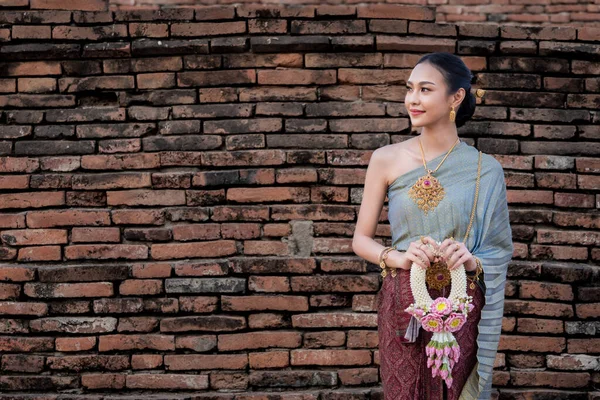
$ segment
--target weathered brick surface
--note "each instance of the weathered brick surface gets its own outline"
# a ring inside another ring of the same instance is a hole
[[[119,399],[139,398],[244,400],[271,399],[380,399],[376,293],[382,288],[377,267],[355,256],[350,248],[367,165],[374,149],[409,138],[408,122],[403,103],[407,76],[422,53],[440,50],[456,51],[473,71],[478,86],[488,90],[472,121],[458,131],[467,143],[495,156],[504,167],[516,251],[509,267],[504,320],[493,383],[502,399],[589,399],[597,391],[600,299],[599,145],[600,33],[593,25],[598,6],[576,11],[580,4],[511,4],[505,21],[527,20],[533,23],[586,21],[586,27],[526,27],[477,23],[491,13],[503,13],[503,6],[482,1],[434,6],[386,4],[312,4],[293,7],[242,4],[160,8],[158,0],[135,0],[153,7],[136,9],[115,0],[110,8],[105,0],[8,0],[0,5],[0,368],[0,399]],[[390,244],[385,204],[376,240]],[[459,17],[473,23],[455,24]]]

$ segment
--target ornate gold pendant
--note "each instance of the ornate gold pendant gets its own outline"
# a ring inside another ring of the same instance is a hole
[[[445,196],[445,191],[438,179],[432,176],[430,170],[426,175],[419,178],[407,193],[413,199],[419,208],[426,214],[434,209]]]
[[[431,265],[426,271],[426,280],[427,286],[431,289],[440,290],[446,286],[451,283],[451,276],[446,264],[443,260],[439,260],[441,261],[433,262]]]

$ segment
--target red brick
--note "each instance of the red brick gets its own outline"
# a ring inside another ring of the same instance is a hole
[[[187,349],[192,350],[195,352],[206,352],[211,351],[216,349],[217,345],[217,335],[203,335],[199,336],[176,336],[176,349]]]
[[[546,388],[582,388],[587,386],[590,379],[589,373],[571,373],[547,371],[515,371],[511,373],[511,383],[516,386],[542,386]]]
[[[59,283],[55,284],[47,283],[25,283],[24,292],[27,296],[37,298],[62,298],[85,297],[108,297],[114,295],[112,283],[106,282],[92,282],[88,283]]]
[[[208,375],[193,375],[171,374],[131,374],[133,375],[127,375],[126,387],[132,389],[148,389],[165,390],[174,389],[191,390],[208,389],[209,385],[208,380]]]
[[[166,369],[174,371],[202,369],[223,369],[232,370],[239,369],[244,370],[248,364],[248,358],[247,354],[229,354],[199,355],[191,354],[189,355],[165,355],[164,360]]]
[[[131,363],[132,369],[154,369],[162,366],[163,362],[163,356],[159,354],[134,354],[132,356]]]
[[[158,327],[159,321],[157,318],[151,317],[131,317],[129,318],[120,318],[117,330],[120,332],[152,332]]]
[[[371,354],[370,350],[312,350],[299,349],[291,351],[291,365],[321,365],[325,366],[344,365],[367,365],[371,364]]]
[[[24,247],[19,249],[18,256],[18,261],[56,261],[61,260],[61,246],[37,246],[35,247]]]
[[[205,224],[191,224],[177,225],[173,227],[173,239],[177,241],[206,240],[215,240],[220,239],[220,224],[213,224],[207,223]]]
[[[86,351],[90,350],[94,348],[96,344],[96,337],[92,336],[93,337],[74,337],[76,338],[62,337],[56,338],[55,346],[57,351],[64,352],[71,352]]]
[[[56,79],[52,78],[18,78],[18,88],[19,92],[32,93],[45,93],[52,92],[56,91],[57,85]]]
[[[82,386],[88,389],[123,389],[125,386],[126,376],[121,374],[108,373],[93,373],[91,374],[85,374],[81,376],[81,382]]]
[[[168,37],[168,25],[165,23],[130,23],[129,26],[130,35],[133,37],[152,37],[157,38],[164,37]]]
[[[256,292],[289,292],[290,288],[289,277],[270,277],[252,276],[248,278],[248,290]]]
[[[234,22],[222,22],[213,23],[209,22],[201,23],[173,23],[171,26],[171,36],[191,36],[195,37],[219,35],[242,34],[246,32],[246,21],[236,21]]]
[[[220,315],[209,315],[205,316],[196,316],[172,318],[165,318],[161,320],[160,328],[161,332],[188,332],[201,330],[202,331],[214,331],[218,332],[227,331],[233,331],[242,329],[246,327],[246,322],[245,318],[240,316]]]
[[[128,170],[158,168],[160,165],[160,158],[159,154],[145,153],[147,154],[114,155],[87,155],[82,157],[82,167],[87,169],[96,170]]]
[[[61,75],[61,66],[59,61],[28,61],[26,62],[18,62],[3,64],[0,68],[0,70],[4,76],[36,76]]]
[[[12,248],[8,247],[1,247],[0,245],[0,260],[13,260],[17,255],[17,249]]]
[[[36,373],[41,372],[44,368],[44,357],[35,355],[5,354],[2,358],[2,370],[5,371],[17,372]]]
[[[52,351],[54,350],[54,338],[48,337],[20,337],[0,336],[0,352],[29,352]]]
[[[74,245],[65,247],[65,257],[68,259],[130,259],[144,259],[148,258],[148,248],[144,245],[130,245],[126,244],[112,245],[93,245]]]
[[[119,293],[122,295],[154,295],[159,294],[163,292],[163,281],[156,279],[129,279],[121,282],[119,289]]]
[[[170,277],[172,268],[170,263],[163,263],[155,262],[157,263],[136,264],[132,266],[132,276],[136,278],[159,278]]]
[[[120,232],[119,228],[98,228],[82,227],[80,228],[74,227],[71,232],[71,241],[74,243],[106,242],[119,243],[120,241]]]
[[[575,307],[577,316],[582,319],[591,318],[598,318],[600,315],[600,303],[589,303],[587,304],[577,304]]]
[[[0,214],[0,228],[10,229],[19,228],[25,228],[25,213],[19,213],[17,214]]]
[[[186,243],[152,244],[151,251],[152,258],[159,260],[198,257],[221,257],[236,254],[237,250],[234,241],[224,240],[217,241],[200,242]]]
[[[0,333],[5,334],[13,334],[28,333],[29,331],[28,324],[28,320],[16,319],[0,319]]]
[[[108,5],[105,0],[30,0],[30,7],[33,9],[46,9],[69,10],[94,11],[106,11]]]
[[[20,193],[0,194],[0,209],[5,208],[38,208],[52,206],[61,206],[65,204],[65,193],[60,191],[58,192],[30,193]]]
[[[138,88],[141,89],[152,89],[167,88],[171,88],[176,86],[175,77],[175,73],[149,73],[147,74],[138,74],[136,79]]]
[[[12,27],[12,39],[51,39],[51,26],[42,26],[20,25],[16,25]]]
[[[36,245],[59,244],[64,244],[68,242],[66,230],[56,229],[25,229],[21,230],[10,230],[2,231],[0,237],[4,243],[13,246]]]
[[[255,369],[282,368],[289,367],[289,351],[264,351],[266,352],[249,353],[249,364],[250,368]]]
[[[91,27],[73,26],[55,26],[52,30],[52,37],[56,40],[96,40],[116,38],[127,37],[127,26],[123,24],[113,24],[109,26],[95,26]]]
[[[595,354],[600,353],[600,338],[594,338],[592,339],[568,339],[568,353],[584,353]]]
[[[128,369],[129,367],[129,355],[71,355],[69,356],[63,356],[47,357],[47,366],[52,370],[67,370],[76,372],[90,370],[99,370],[112,371]]]
[[[526,318],[518,318],[518,331],[525,333],[543,333],[558,334],[562,334],[564,331],[563,321],[557,320],[542,319]]]
[[[180,304],[180,310],[185,312],[200,313],[209,313],[213,312],[217,310],[218,301],[218,297],[214,296],[195,296],[191,297],[187,296],[182,296],[179,298]]]
[[[9,300],[18,298],[21,292],[21,286],[17,284],[0,283],[0,300]]]
[[[500,341],[498,349],[500,351],[506,350],[511,351],[518,351],[525,352],[529,351],[533,352],[552,353],[559,353],[565,350],[566,346],[566,339],[559,337],[525,336],[507,335],[502,335]]]
[[[60,210],[32,211],[27,213],[27,225],[31,228],[45,228],[63,226],[87,226],[110,225],[110,215],[108,211],[69,209],[71,210]]]
[[[20,302],[14,302],[2,301],[0,304],[0,315],[19,315],[42,316],[48,314],[48,308],[47,304],[42,303]]]
[[[141,350],[146,349],[167,351],[170,350],[175,350],[174,336],[170,335],[149,334],[147,335],[114,335],[100,336],[99,343],[99,351],[128,350]]]
[[[31,268],[11,266],[5,265],[0,264],[0,281],[19,282],[30,281],[34,280],[35,274],[35,270]]]
[[[264,295],[242,296],[227,296],[223,295],[221,299],[221,306],[224,311],[240,311],[263,310],[308,311],[308,302],[306,296],[276,295]]]
[[[293,348],[300,347],[302,343],[302,339],[300,334],[296,332],[251,332],[239,334],[225,334],[219,335],[218,345],[219,351],[227,351],[251,349],[277,347]]]

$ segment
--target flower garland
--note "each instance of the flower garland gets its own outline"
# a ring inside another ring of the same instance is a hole
[[[468,313],[474,309],[472,296],[467,296],[467,279],[464,265],[462,264],[450,272],[451,280],[451,291],[448,297],[439,297],[433,300],[429,294],[426,284],[426,270],[414,262],[411,267],[410,284],[415,302],[404,310],[413,315],[421,324],[426,331],[433,332],[431,340],[426,347],[427,367],[432,369],[432,376],[435,377],[439,374],[446,382],[447,386],[451,387],[453,382],[452,369],[460,357],[460,348],[453,334],[462,328],[466,321]],[[439,246],[442,242],[437,242]]]

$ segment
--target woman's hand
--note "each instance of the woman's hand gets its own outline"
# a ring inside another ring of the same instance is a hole
[[[451,238],[448,238],[443,241],[439,247],[439,252],[444,254],[444,259],[449,270],[452,271],[462,264],[464,264],[466,271],[474,271],[477,267],[473,255],[467,250],[466,245],[462,242],[457,241]]]
[[[434,253],[427,244],[438,246],[435,240],[428,236],[424,236],[423,239],[424,243],[419,240],[411,242],[407,250],[403,252],[395,251],[390,252],[385,264],[393,268],[398,268],[406,270],[410,270],[413,262],[419,265],[421,268],[426,269],[430,266],[435,257]]]

